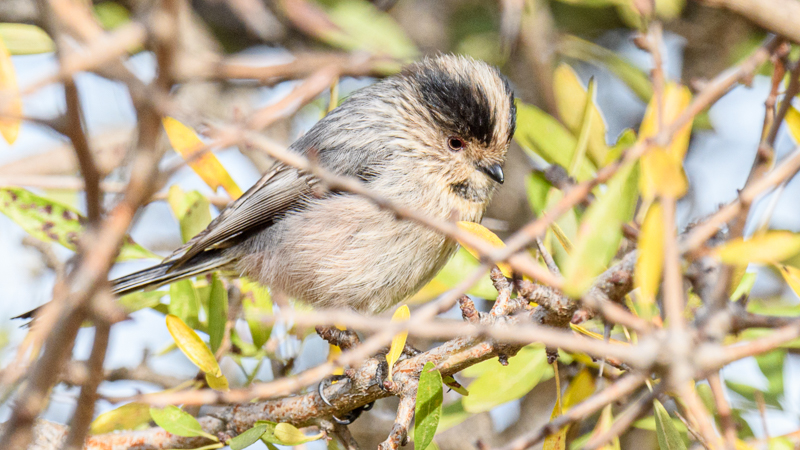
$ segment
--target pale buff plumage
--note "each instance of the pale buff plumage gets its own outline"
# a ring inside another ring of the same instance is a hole
[[[250,278],[314,306],[351,308],[368,313],[380,312],[413,295],[441,269],[457,248],[457,243],[417,223],[398,219],[391,211],[382,210],[365,198],[341,192],[316,197],[313,178],[280,164],[211,223],[208,228],[157,266],[114,281],[115,291],[122,292],[159,285],[212,270],[224,269]],[[444,55],[423,60],[397,75],[358,91],[292,145],[291,150],[304,154],[314,153],[320,164],[335,173],[362,178],[372,191],[395,204],[435,217],[480,222],[496,185],[514,127],[513,95],[494,67],[463,57]],[[465,147],[454,150],[451,145],[453,136],[463,140]]]

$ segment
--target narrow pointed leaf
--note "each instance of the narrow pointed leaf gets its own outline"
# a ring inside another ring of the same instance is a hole
[[[90,425],[90,434],[104,434],[119,430],[131,430],[143,425],[148,424],[151,418],[149,405],[142,403],[134,403],[128,403],[117,408],[99,415]]]
[[[658,400],[654,400],[654,413],[656,421],[656,432],[660,450],[686,450],[685,444],[665,408]]]
[[[200,302],[197,290],[190,280],[180,280],[169,285],[170,301],[168,308],[170,314],[176,316],[190,328],[197,328],[199,325],[199,318]]]
[[[392,380],[392,371],[394,363],[399,359],[404,349],[408,334],[408,331],[403,331],[395,336],[392,340],[390,349],[386,356],[389,374],[387,379]],[[410,311],[407,305],[401,305],[395,312],[391,320],[393,322],[400,322],[407,321],[410,316]]]
[[[47,242],[55,242],[73,251],[77,249],[78,238],[83,231],[86,219],[74,209],[43,197],[38,196],[22,188],[10,187],[0,189],[0,211],[24,229],[27,233],[40,240]],[[130,237],[126,236],[116,261],[149,258],[161,258],[133,241]]]
[[[464,221],[457,222],[457,226],[463,230],[471,233],[479,237],[490,244],[494,247],[499,248],[505,247],[504,242],[495,234],[479,223]],[[506,277],[511,277],[513,273],[513,269],[506,263],[501,262],[496,265]],[[469,253],[479,260],[481,259],[480,253],[475,249],[462,242],[459,242]]]
[[[263,423],[257,423],[256,425],[235,437],[228,442],[228,444],[232,450],[243,450],[258,441],[261,436],[267,431],[267,424]]]
[[[9,51],[4,43],[3,39],[0,39],[0,133],[9,145],[13,145],[17,138],[21,127],[22,103],[18,86],[16,74]]]
[[[262,318],[272,314],[273,312],[273,305],[270,294],[267,288],[258,284],[248,280],[244,280],[241,287],[243,311],[250,331],[254,346],[259,349],[267,342],[271,334],[272,328],[264,324]]]
[[[215,273],[212,278],[211,289],[209,297],[208,329],[209,335],[209,342],[212,352],[216,354],[224,338],[228,315],[228,295],[222,282]]]
[[[442,412],[443,392],[442,381],[442,377],[440,373],[432,362],[427,362],[421,372],[418,385],[415,409],[414,442],[414,450],[425,450],[431,442],[437,430]]]
[[[469,394],[468,390],[461,385],[454,377],[450,376],[444,376],[443,379],[443,383],[451,389],[456,392],[464,396],[468,396]]]
[[[746,239],[740,238],[727,242],[716,249],[715,254],[723,263],[735,265],[745,265],[751,263],[772,264],[780,262],[800,253],[800,234],[793,233],[788,231],[770,231]]]
[[[628,86],[628,88],[644,102],[648,102],[653,94],[653,89],[648,75],[633,64],[620,56],[615,52],[589,41],[570,35],[563,35],[558,44],[558,50],[562,55],[595,65],[605,67],[624,83]]]
[[[0,38],[11,55],[20,55],[35,54],[53,52],[55,49],[55,44],[46,32],[37,26],[20,23],[0,23]]]
[[[172,117],[164,117],[163,124],[171,145],[183,158],[189,160],[189,165],[215,192],[221,185],[233,199],[238,198],[243,193],[214,154],[208,151],[199,156],[195,156],[195,153],[203,150],[205,145],[193,130]]]
[[[206,378],[211,388],[219,390],[227,390],[227,381],[222,373],[218,363],[208,347],[200,338],[197,333],[185,324],[181,319],[169,313],[166,318],[167,327],[175,342],[179,349],[202,371],[208,376]]]
[[[641,311],[650,311],[650,306],[655,303],[655,297],[660,283],[663,264],[664,240],[664,225],[663,212],[660,203],[656,202],[651,205],[646,214],[638,239],[638,255],[634,276],[635,286],[639,288],[639,299],[645,306]]]
[[[172,185],[169,190],[167,199],[174,214],[180,225],[181,236],[184,243],[206,228],[211,221],[210,204],[207,198],[197,191],[183,192],[181,188],[177,185]]]
[[[294,426],[288,423],[278,423],[275,427],[273,433],[275,438],[279,441],[278,443],[282,445],[293,446],[301,445],[305,443],[321,439],[324,435],[323,432],[310,436],[305,435],[303,432]]]
[[[784,279],[792,290],[796,295],[800,296],[800,269],[791,266],[779,265],[778,267],[780,272]]]
[[[590,287],[595,277],[605,269],[616,253],[622,236],[621,226],[632,217],[638,195],[636,187],[638,174],[636,163],[630,163],[618,171],[609,182],[607,191],[592,204],[583,216],[574,248],[564,268],[565,284],[565,294],[578,298]]]
[[[609,430],[613,421],[612,409],[612,405],[607,405],[602,411],[599,419],[592,433],[592,436],[600,436]],[[620,450],[620,446],[619,437],[614,437],[610,442],[598,448],[601,450]]]
[[[532,105],[517,100],[517,126],[514,138],[525,151],[537,156],[552,164],[557,164],[567,169],[570,164],[577,145],[577,137],[557,120],[540,109]],[[594,173],[594,167],[590,161],[584,159],[576,172],[576,176],[579,181],[583,181],[592,177]]]
[[[586,135],[587,154],[596,166],[604,165],[609,148],[606,142],[606,128],[603,117],[594,102],[593,96],[589,88],[584,89],[575,71],[568,64],[561,64],[556,69],[553,76],[553,84],[559,116],[570,131],[577,136]],[[583,128],[588,128],[584,133]]]
[[[796,142],[800,142],[800,113],[794,106],[790,106],[786,114],[785,118],[785,122],[787,125],[791,135]]]
[[[641,159],[641,172],[640,185],[643,196],[649,199],[659,195],[664,195],[679,199],[686,193],[688,186],[682,165],[684,157],[688,148],[692,125],[690,121],[673,135],[672,139],[667,147],[653,147]],[[650,101],[640,128],[639,134],[640,140],[645,140],[657,135],[661,131],[660,126],[666,127],[679,116],[691,101],[691,94],[687,87],[669,83],[666,88],[661,101],[654,96]]]
[[[150,408],[150,415],[156,424],[168,432],[179,436],[188,437],[204,437],[218,442],[218,437],[205,432],[198,421],[194,417],[175,406],[170,405],[163,408]]]
[[[465,410],[472,413],[484,412],[509,401],[521,398],[537,385],[549,368],[544,349],[541,345],[531,344],[520,350],[516,356],[509,358],[507,366],[502,366],[496,361],[489,361],[485,362],[487,370],[469,385],[470,396],[462,398],[462,403]]]

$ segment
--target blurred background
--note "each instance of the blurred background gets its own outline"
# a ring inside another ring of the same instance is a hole
[[[596,102],[605,122],[606,141],[610,146],[626,128],[637,129],[652,91],[648,80],[652,57],[635,45],[643,7],[663,21],[665,77],[695,88],[739,61],[766,39],[766,33],[737,14],[681,0],[630,1],[618,0],[377,0],[372,3],[354,0],[192,0],[188,41],[198,62],[223,57],[243,66],[271,66],[297,61],[310,64],[328,59],[389,57],[354,76],[343,76],[333,91],[324,92],[294,116],[271,126],[265,134],[288,146],[328,110],[330,102],[397,70],[403,62],[426,55],[447,52],[469,55],[496,65],[510,80],[518,98],[558,118],[559,111],[553,88],[554,68],[565,62],[574,70],[584,87],[592,77],[596,83]],[[745,181],[759,143],[772,67],[767,67],[746,87],[737,87],[696,120],[685,165],[691,190],[679,203],[678,218],[681,229],[735,198]],[[749,358],[724,369],[729,398],[751,437],[767,437],[756,402],[759,391],[767,401],[768,434],[774,436],[800,429],[800,361],[789,348],[767,362]],[[26,121],[13,147],[0,140],[0,186],[25,184],[41,195],[83,211],[83,194],[69,184],[78,171],[68,141],[41,125]],[[0,341],[3,361],[10,360],[26,331],[8,319],[50,300],[55,276],[43,263],[39,251],[23,244],[25,231],[8,218],[0,214]],[[549,419],[556,395],[552,372],[540,374],[542,380],[524,396],[477,414],[451,407],[449,428],[435,437],[440,449],[469,449],[477,439],[498,445]],[[135,125],[135,112],[126,86],[91,73],[80,73],[76,78],[88,130],[109,183],[127,179],[123,165]],[[280,80],[196,81],[188,75],[175,90],[186,123],[201,131],[205,122],[234,120],[281,99],[301,82]],[[194,376],[196,369],[180,352],[170,350],[171,339],[160,312],[144,308],[113,329],[106,367],[134,367],[148,354],[150,368],[182,380]],[[506,167],[506,180],[483,223],[502,237],[536,216],[528,201],[529,173],[546,170],[548,162],[514,142]],[[181,231],[168,203],[155,200],[142,209],[130,234],[135,242],[163,257],[181,244]],[[0,28],[22,88],[55,71],[57,59],[46,41],[19,37],[12,28]],[[750,228],[767,219],[773,228],[800,231],[800,184],[797,180],[753,207]],[[275,354],[292,362],[292,374],[325,360],[329,348],[315,335],[295,337],[276,327],[272,335],[281,337]],[[396,400],[386,400],[351,427],[362,448],[373,448],[384,439],[394,419]],[[239,186],[248,188],[268,165],[263,155],[247,149],[229,148],[216,153]],[[783,308],[791,315],[800,315],[796,297],[769,270],[760,271],[752,295],[764,304]],[[23,113],[47,122],[65,111],[63,87],[53,83],[24,98]],[[93,2],[94,13],[106,29],[115,29],[148,8],[148,0]],[[273,368],[252,358],[222,359],[222,369],[234,385],[246,382],[241,366],[261,380],[271,380]],[[4,0],[0,4],[0,23],[37,23],[36,1]],[[74,408],[77,389],[60,385],[44,418],[65,423]],[[182,167],[169,182],[187,191],[196,190],[223,205],[225,196],[212,191],[189,167]],[[622,448],[657,448],[653,420],[644,420],[622,438]],[[146,84],[155,76],[154,56],[132,48],[128,67]],[[99,390],[105,395],[125,395],[162,389],[154,384],[106,381]],[[87,359],[93,330],[82,329],[74,351],[76,359]],[[111,276],[122,275],[154,263],[154,259],[117,263]],[[781,130],[776,145],[778,159],[795,147],[789,131]],[[450,276],[468,272],[462,255],[448,268]],[[55,244],[51,248],[61,260],[67,260],[72,252]],[[63,186],[41,183],[42,175],[62,177]],[[165,167],[181,159],[171,151],[163,162]],[[459,397],[451,392],[445,396],[445,408]],[[100,401],[99,413],[117,406]],[[0,409],[0,421],[7,419],[8,405]],[[109,206],[115,202],[113,191],[104,199]],[[317,441],[306,448],[325,448]]]

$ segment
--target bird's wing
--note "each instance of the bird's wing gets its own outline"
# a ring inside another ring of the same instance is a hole
[[[172,263],[172,268],[176,268],[189,259],[207,249],[224,247],[243,234],[270,225],[275,218],[297,204],[303,197],[312,193],[314,179],[280,163],[276,163],[275,167],[264,175],[261,179],[239,198],[222,211],[205,229],[173,253],[163,263]]]

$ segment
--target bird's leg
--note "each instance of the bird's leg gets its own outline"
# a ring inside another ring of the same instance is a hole
[[[333,327],[316,326],[316,330],[319,336],[330,344],[340,347],[343,351],[351,348],[359,344],[360,340],[355,331],[347,329],[343,330]],[[374,405],[374,401],[370,403],[354,409],[350,411],[342,418],[332,415],[332,419],[338,424],[343,425],[348,425],[357,419],[363,411],[371,410]],[[322,401],[329,406],[333,406],[324,393],[324,390],[336,382],[347,380],[349,383],[350,379],[347,375],[333,375],[319,382],[318,393]]]

